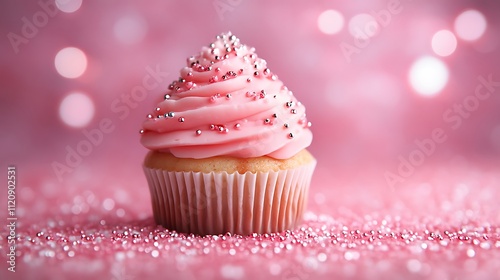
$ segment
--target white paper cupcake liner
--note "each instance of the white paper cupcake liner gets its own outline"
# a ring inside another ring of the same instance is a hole
[[[237,173],[217,172],[204,173],[198,172],[175,172],[143,167],[150,187],[155,222],[167,228],[181,232],[200,234],[222,234],[227,232],[244,235],[255,233],[265,233],[278,232],[294,228],[300,221],[306,205],[309,187],[316,161],[309,164],[293,169],[260,173],[254,173],[248,172],[244,174]]]

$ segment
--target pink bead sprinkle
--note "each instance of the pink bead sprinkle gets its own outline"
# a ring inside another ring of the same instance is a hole
[[[213,83],[218,81],[218,76],[213,76],[209,79],[209,83]]]

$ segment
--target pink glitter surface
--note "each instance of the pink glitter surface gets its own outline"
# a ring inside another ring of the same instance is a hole
[[[0,245],[0,279],[246,279],[500,279],[500,89],[499,3],[492,1],[384,1],[356,2],[326,1],[315,3],[217,0],[200,3],[165,1],[61,1],[10,1],[0,4],[1,53],[0,58],[1,120],[0,157],[4,174],[0,198]],[[259,54],[306,108],[314,139],[309,151],[319,160],[309,193],[308,208],[300,228],[274,234],[199,236],[177,233],[154,224],[148,187],[141,165],[147,150],[138,143],[142,120],[164,94],[171,81],[177,79],[186,58],[213,40],[214,36],[230,30]],[[8,210],[8,166],[15,166],[15,209],[12,215]],[[15,272],[8,271],[11,247],[15,243]],[[144,80],[153,81],[155,86],[146,88]],[[15,231],[8,227],[15,220]]]

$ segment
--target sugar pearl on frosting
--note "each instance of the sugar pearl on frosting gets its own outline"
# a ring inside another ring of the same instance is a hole
[[[266,93],[263,89],[262,91],[261,89],[260,98],[265,98],[266,97]]]
[[[216,100],[220,97],[220,93],[218,93],[210,97],[210,102],[213,102],[211,103],[218,101]]]
[[[209,83],[214,83],[218,81],[218,79],[219,81],[218,76],[213,76],[209,79]]]
[[[196,133],[195,131],[196,135],[201,135],[202,131],[198,129],[197,131],[196,129]]]

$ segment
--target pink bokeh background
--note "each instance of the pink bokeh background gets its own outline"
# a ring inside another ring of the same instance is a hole
[[[473,220],[499,226],[500,138],[500,35],[499,3],[495,1],[321,1],[313,3],[233,0],[199,1],[84,1],[70,0],[62,1],[42,0],[37,1],[6,1],[0,4],[0,58],[1,120],[0,157],[4,171],[9,164],[17,167],[18,233],[25,236],[59,218],[68,227],[105,220],[115,225],[150,219],[152,214],[148,188],[140,165],[147,150],[138,143],[141,123],[185,64],[185,59],[213,40],[221,32],[232,31],[245,44],[255,47],[258,54],[306,107],[314,136],[310,151],[319,160],[309,196],[309,210],[316,215],[329,215],[348,224],[360,217],[406,216],[417,225],[425,226],[420,217],[437,217],[453,227]],[[18,259],[21,272],[17,277],[31,277],[36,269],[46,278],[59,268],[54,262],[46,268],[31,266],[21,255]],[[460,35],[467,30],[456,27],[457,18],[466,10],[475,10],[482,16],[465,22],[472,34],[479,34],[477,39],[469,40]],[[433,45],[433,36],[442,29],[449,30],[456,42],[444,40],[440,45],[452,54],[442,57]],[[140,98],[126,100],[149,74],[156,78],[157,85]],[[78,48],[86,57],[86,64],[73,55],[56,67],[56,55],[66,47]],[[435,270],[424,276],[461,275],[458,262],[445,263],[442,274],[433,274]],[[90,105],[82,101],[61,110],[64,98],[75,92],[82,93]],[[107,130],[91,146],[86,134],[94,135],[104,120]],[[377,21],[357,23],[351,19],[362,13],[382,18]],[[377,29],[373,37],[357,38],[349,31]],[[18,253],[44,259],[36,250],[24,245]],[[86,150],[80,158],[67,161],[69,150],[77,151],[79,147]],[[500,277],[499,270],[486,266],[482,276]],[[425,94],[418,87],[434,83],[444,85]],[[412,68],[422,57],[434,62],[418,69]],[[498,247],[482,255],[483,262],[498,254]],[[474,212],[473,219],[463,220],[457,217],[470,210]],[[84,71],[74,79],[63,75],[79,69]],[[409,277],[412,271],[395,269],[398,276]],[[441,132],[438,141],[429,142],[437,128]],[[326,15],[322,24],[321,14],[334,9],[337,16]],[[330,265],[326,272],[346,276]],[[6,205],[6,188],[2,188],[1,204]],[[427,155],[415,141],[427,144]],[[474,94],[481,84],[481,98]],[[0,217],[4,220],[8,212],[1,210]],[[493,80],[488,88],[482,80]],[[481,33],[482,18],[487,24]],[[75,126],[70,120],[85,123]],[[317,279],[311,271],[308,279]],[[367,266],[358,262],[358,269]]]

